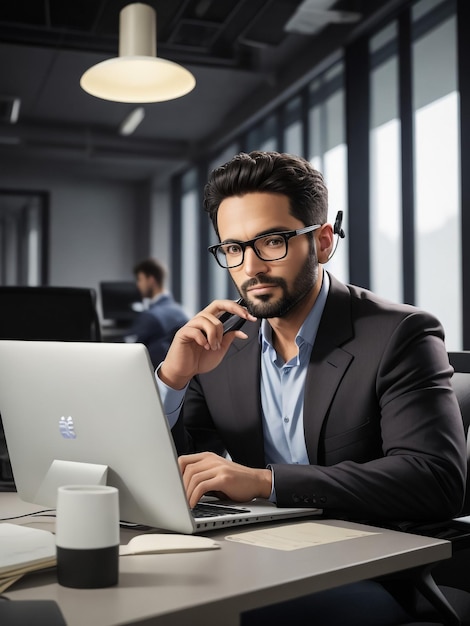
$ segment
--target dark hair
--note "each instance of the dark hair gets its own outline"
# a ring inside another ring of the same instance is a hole
[[[240,153],[225,164],[212,171],[204,190],[204,207],[208,214],[218,235],[217,216],[220,203],[227,197],[244,195],[251,192],[266,192],[284,194],[289,198],[291,214],[307,225],[326,223],[328,208],[328,192],[322,175],[306,159],[285,153],[254,151],[249,153]]]
[[[166,273],[164,268],[156,259],[150,258],[141,261],[134,266],[133,271],[134,275],[137,277],[138,273],[142,273],[148,276],[152,276],[155,280],[159,287],[162,287],[165,279]]]

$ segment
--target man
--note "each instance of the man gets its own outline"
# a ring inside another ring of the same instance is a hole
[[[191,507],[207,492],[216,492],[241,502],[256,497],[269,498],[280,506],[318,506],[328,517],[377,522],[396,520],[441,520],[457,515],[463,503],[466,469],[465,439],[460,411],[450,383],[451,373],[440,324],[434,317],[413,307],[386,302],[365,289],[343,284],[323,269],[334,247],[334,232],[327,220],[327,191],[321,175],[306,160],[285,154],[255,152],[239,155],[213,172],[206,187],[204,203],[221,243],[210,249],[221,266],[226,268],[246,306],[227,300],[214,301],[177,332],[165,360],[157,371],[158,384],[180,456],[179,463]],[[220,316],[228,311],[247,320],[242,329],[223,335]]]
[[[214,301],[178,332],[158,374],[169,417],[180,452],[201,451],[179,459],[191,506],[207,491],[221,491],[234,500],[245,501],[253,497],[271,497],[280,507],[295,504],[322,507],[329,516],[376,520],[425,520],[449,518],[460,512],[465,482],[465,442],[460,412],[450,384],[451,368],[448,363],[441,324],[432,316],[413,307],[388,303],[361,288],[343,285],[323,269],[333,249],[334,236],[327,218],[327,192],[321,176],[305,160],[287,155],[256,153],[240,156],[214,171],[205,191],[205,204],[222,243],[214,249],[219,260],[226,266],[247,308],[230,301]],[[219,316],[227,311],[247,319],[243,329],[223,336]],[[227,450],[232,460],[206,452],[208,435],[213,451]],[[294,232],[311,226],[315,227],[301,235]]]
[[[188,317],[181,306],[175,302],[171,294],[164,291],[165,271],[163,267],[157,260],[151,258],[139,262],[133,269],[136,279],[136,283],[142,298],[150,300],[148,308],[140,313],[125,338],[125,342],[140,342],[147,346],[154,367],[158,366],[165,357],[166,353],[176,331],[188,321]]]

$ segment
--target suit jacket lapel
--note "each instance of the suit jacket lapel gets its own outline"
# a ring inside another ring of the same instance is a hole
[[[240,429],[247,433],[244,438],[243,455],[247,464],[254,466],[264,467],[264,451],[262,417],[260,394],[260,347],[258,337],[260,324],[250,323],[242,329],[248,336],[248,340],[235,340],[231,349],[231,353],[227,362],[226,375],[231,377],[228,382],[231,392],[236,400],[236,413],[233,417],[240,425]]]
[[[304,402],[304,428],[306,444],[310,463],[314,464],[318,463],[318,444],[320,440],[321,430],[333,398],[339,384],[353,357],[350,353],[340,347],[343,343],[352,337],[353,331],[351,316],[350,294],[347,288],[330,275],[330,288],[313,349],[307,373]]]

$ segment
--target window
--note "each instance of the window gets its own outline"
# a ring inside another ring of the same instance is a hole
[[[324,175],[329,194],[329,210],[328,221],[334,223],[337,212],[343,210],[343,228],[347,234],[347,151],[345,141],[344,106],[343,63],[339,62],[326,72],[312,82],[309,89],[309,153],[308,158],[314,167]],[[334,255],[326,267],[341,280],[348,281],[348,253],[346,236],[339,244]]]
[[[284,123],[285,123],[283,135],[283,151],[292,154],[299,155],[303,155],[303,144],[302,140],[303,126],[301,116],[301,99],[299,96],[288,102],[284,109]]]
[[[371,289],[381,296],[397,302],[403,301],[403,281],[401,176],[400,116],[399,112],[398,87],[397,24],[394,22],[370,40],[369,50],[371,66],[370,81],[371,104],[370,115],[370,213],[369,217],[370,231],[370,265]]]
[[[220,267],[212,256],[208,259],[209,267],[209,302],[215,299],[228,298],[237,299],[236,291],[228,271]],[[209,168],[209,172],[228,161],[239,152],[238,144],[231,144],[210,163]],[[209,246],[220,242],[210,219],[204,215],[202,219],[207,219],[209,232],[208,238]],[[209,254],[206,250],[201,253]]]
[[[278,149],[277,132],[277,116],[273,114],[266,118],[263,122],[256,126],[247,134],[246,141],[246,151],[249,152],[256,150],[267,151],[273,151]]]
[[[439,20],[439,10],[441,3],[431,0],[422,0],[413,7],[413,45],[412,50],[415,159],[415,210],[416,304],[434,313],[444,325],[448,350],[459,350],[462,345],[462,305],[461,282],[460,208],[459,99],[457,90],[456,19],[453,15]]]

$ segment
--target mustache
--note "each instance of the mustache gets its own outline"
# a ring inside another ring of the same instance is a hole
[[[274,277],[270,277],[261,274],[247,281],[241,285],[241,290],[245,292],[247,290],[260,284],[266,285],[270,285],[283,286],[286,282],[282,279]]]

